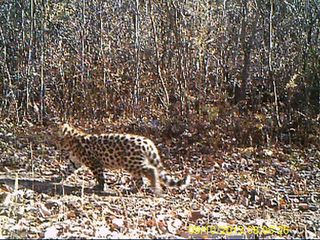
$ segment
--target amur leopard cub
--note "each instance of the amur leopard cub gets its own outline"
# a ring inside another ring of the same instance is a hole
[[[161,163],[159,154],[155,145],[151,140],[141,136],[126,134],[119,134],[115,133],[107,134],[88,134],[75,128],[68,124],[64,124],[59,126],[59,136],[58,140],[62,150],[66,150],[69,154],[70,162],[71,163],[68,167],[69,175],[82,165],[84,165],[90,169],[94,175],[97,181],[96,189],[103,190],[105,182],[103,172],[104,169],[124,169],[130,173],[137,183],[139,189],[142,185],[142,176],[147,177],[150,181],[156,195],[161,194],[161,188],[160,183],[173,187],[174,186],[184,188],[189,184],[190,178],[188,175],[181,180],[167,174]]]

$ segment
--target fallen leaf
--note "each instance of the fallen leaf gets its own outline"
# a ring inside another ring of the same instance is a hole
[[[204,216],[201,210],[195,210],[191,212],[190,220],[194,222],[198,220],[200,218],[204,217]]]
[[[117,228],[117,229],[125,227],[124,226],[124,220],[120,218],[116,218],[112,219],[112,221],[113,227]]]
[[[59,231],[57,230],[55,226],[50,226],[52,227],[47,228],[44,235],[44,238],[49,239],[53,238],[57,238],[58,236]]]

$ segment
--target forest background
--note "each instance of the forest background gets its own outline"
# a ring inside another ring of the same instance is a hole
[[[28,120],[34,123],[44,123],[49,119],[55,117],[76,121],[80,124],[124,121],[152,128],[162,129],[165,134],[176,136],[186,131],[194,136],[201,135],[202,143],[213,149],[225,147],[247,145],[255,146],[278,143],[303,145],[314,144],[319,145],[320,93],[320,54],[319,33],[320,5],[316,0],[296,1],[261,0],[216,1],[138,1],[96,1],[2,1],[0,5],[0,118],[16,122]]]

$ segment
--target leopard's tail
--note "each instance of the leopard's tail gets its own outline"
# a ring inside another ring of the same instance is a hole
[[[150,155],[149,158],[150,163],[156,168],[158,169],[159,173],[159,178],[162,183],[170,187],[178,187],[181,189],[183,189],[187,187],[190,183],[191,178],[190,177],[189,175],[186,175],[184,178],[180,179],[167,173],[161,163],[158,151],[157,151],[155,146],[152,148],[154,148],[155,154]]]
[[[166,185],[170,187],[178,187],[181,189],[185,189],[190,183],[191,178],[190,177],[189,175],[186,175],[184,178],[180,179],[177,178],[165,172],[167,171],[163,170],[159,173],[159,177],[162,182]]]

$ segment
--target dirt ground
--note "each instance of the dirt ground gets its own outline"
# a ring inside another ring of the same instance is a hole
[[[320,238],[320,150],[315,148],[299,149],[289,147],[237,148],[214,155],[197,152],[189,145],[185,155],[176,156],[171,148],[175,144],[170,145],[163,159],[164,165],[173,173],[181,177],[188,171],[192,179],[190,186],[185,190],[164,188],[162,197],[155,197],[150,191],[148,181],[140,192],[134,194],[126,191],[132,183],[130,175],[123,171],[105,171],[108,188],[105,192],[96,192],[91,188],[96,184],[93,176],[89,170],[83,167],[75,174],[62,183],[56,183],[51,179],[59,175],[63,164],[59,152],[42,137],[46,135],[46,129],[40,128],[36,131],[44,134],[35,134],[34,129],[29,131],[24,127],[16,128],[2,124],[0,130],[0,238],[69,238],[73,237],[92,238],[252,238],[260,237],[267,238]]]

